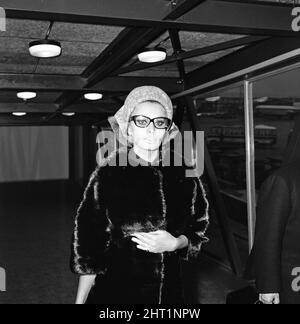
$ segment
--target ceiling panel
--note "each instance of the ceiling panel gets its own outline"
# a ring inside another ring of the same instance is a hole
[[[32,39],[20,39],[12,37],[0,37],[0,72],[5,72],[28,73],[33,73],[34,69],[37,59],[30,56],[28,49],[28,44]]]
[[[210,54],[204,55],[190,59],[184,61],[185,63],[185,68],[187,73],[188,73],[202,66],[217,60],[238,50],[244,47],[242,46],[226,50],[215,52]]]
[[[63,51],[61,56],[56,58],[38,60],[30,55],[28,49],[28,45],[32,39],[9,37],[0,37],[0,72],[34,73],[37,62],[39,63],[36,72],[40,73],[67,74],[81,74],[87,66],[107,47],[107,44],[99,43],[91,43],[61,42]]]
[[[84,71],[85,67],[81,66],[63,66],[43,65],[38,65],[36,69],[36,73],[54,75],[79,75]]]
[[[150,77],[179,77],[178,68],[177,70],[177,65],[172,63],[173,64],[167,64],[152,68],[151,68],[144,70],[136,71],[125,74],[123,75],[126,76],[131,76]]]
[[[67,42],[63,41],[65,42],[61,42],[62,48],[62,55],[56,58],[46,59],[41,59],[38,66],[37,71],[38,73],[69,74],[81,74],[93,61],[108,45],[101,43],[87,43]]]
[[[24,38],[6,37],[0,37],[0,45],[1,57],[0,59],[4,59],[3,58],[2,56],[9,57],[10,57],[16,54],[16,53],[27,54],[30,59],[31,57],[29,53],[28,47],[28,43],[32,40],[28,38]]]
[[[160,46],[166,49],[167,51],[167,55],[173,55],[173,49],[169,34],[170,33],[166,32],[163,34],[158,38],[150,44],[149,45],[148,47],[156,47]]]
[[[35,38],[39,39],[41,38],[45,38],[50,22],[46,21],[31,20],[15,19],[9,19],[9,17],[6,21],[6,31],[0,31],[0,36],[3,37],[8,37],[31,38]]]
[[[113,41],[114,39],[123,29],[122,27],[97,25],[81,24],[66,23],[60,22],[55,22],[53,26],[52,31],[49,37],[58,40],[79,41],[88,42],[105,43],[107,44]]]
[[[182,47],[182,49],[187,51],[214,45],[220,43],[240,38],[245,37],[245,35],[236,35],[222,34],[208,33],[192,32],[188,32],[182,31],[179,33]]]

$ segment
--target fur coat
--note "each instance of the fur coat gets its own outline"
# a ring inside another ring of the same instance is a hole
[[[113,160],[120,161],[123,157],[128,158],[128,153],[120,151],[116,151],[94,171],[85,190],[83,199],[77,211],[71,249],[71,268],[74,273],[81,275],[96,274],[96,279],[88,298],[87,303],[125,304],[127,303],[138,304],[184,303],[180,260],[190,260],[196,258],[204,242],[208,241],[205,234],[209,222],[208,215],[208,203],[204,187],[200,178],[196,177],[185,177],[186,166],[163,166],[161,157],[157,166],[149,165],[132,166],[132,162],[125,166],[111,166],[108,162]],[[184,249],[156,254],[138,249],[132,240],[130,235],[135,232],[148,232],[158,230],[165,230],[177,237],[183,234],[189,239],[189,245]]]

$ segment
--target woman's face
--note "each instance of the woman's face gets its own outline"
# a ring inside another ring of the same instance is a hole
[[[134,121],[131,121],[128,128],[128,134],[132,137],[133,145],[139,147],[140,149],[152,151],[157,150],[161,144],[166,133],[166,129],[156,129],[152,121],[146,128],[141,128],[135,125]],[[131,116],[142,115],[147,117],[151,119],[159,117],[167,117],[167,114],[163,106],[158,103],[152,102],[145,102],[136,106],[136,107]]]

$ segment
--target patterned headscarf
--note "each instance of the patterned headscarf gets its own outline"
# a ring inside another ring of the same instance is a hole
[[[170,120],[173,120],[173,106],[170,98],[164,91],[157,87],[153,86],[143,86],[134,89],[130,92],[125,101],[124,104],[117,112],[114,116],[107,118],[114,132],[117,137],[118,141],[124,145],[132,144],[129,138],[128,133],[129,119],[136,106],[141,103],[150,100],[159,102],[165,109],[167,116]],[[171,139],[175,138],[179,131],[178,127],[172,121],[172,124],[165,136],[162,144],[164,145],[168,143]]]

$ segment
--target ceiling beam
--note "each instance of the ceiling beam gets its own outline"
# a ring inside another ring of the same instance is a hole
[[[88,78],[88,86],[91,86],[105,77],[109,75],[121,66],[127,62],[142,49],[158,37],[165,31],[163,29],[156,26],[151,29],[127,29],[117,37],[115,41],[95,59],[89,67],[84,71],[83,76]],[[190,11],[205,0],[178,0],[176,1],[168,1],[168,4],[171,5],[172,10],[166,15],[159,11],[157,14],[163,20],[175,20],[179,18],[184,14]]]
[[[237,39],[231,40],[197,49],[185,52],[185,51],[170,56],[165,60],[160,62],[148,64],[149,63],[138,63],[131,66],[122,68],[110,75],[118,75],[146,69],[164,65],[167,64],[174,63],[178,61],[194,58],[224,50],[231,49],[237,47],[248,45],[252,43],[260,41],[265,40],[270,37],[264,36],[244,36],[246,37],[241,37]]]
[[[186,90],[171,97],[175,99],[188,95],[194,95],[200,92],[207,92],[225,85],[229,83],[237,82],[243,80],[246,75],[250,77],[259,73],[265,72],[266,70],[273,69],[283,64],[284,61],[286,65],[292,60],[299,59],[300,55],[300,39],[296,38],[271,38],[264,41],[253,44],[232,53],[216,61],[206,65],[198,69],[187,74],[185,80]]]
[[[294,37],[296,33],[291,30],[292,17],[291,12],[292,5],[281,4],[269,2],[244,2],[217,0],[206,1],[202,0],[190,0],[185,2],[177,0],[179,17],[173,18],[171,14],[176,1],[153,0],[112,0],[108,1],[102,0],[90,0],[86,2],[79,0],[54,0],[50,1],[34,0],[1,0],[1,6],[6,9],[6,15],[10,18],[62,21],[76,23],[101,24],[150,28],[173,29],[208,32],[274,36],[287,36]],[[186,8],[193,9],[188,13],[184,12]]]
[[[36,90],[62,92],[60,91],[77,90],[84,88],[85,81],[82,77],[78,76],[67,76],[44,74],[29,74],[7,73],[0,73],[0,90]]]
[[[201,6],[196,7],[191,11],[183,15],[181,20],[191,25],[199,23],[210,28],[215,32],[251,35],[280,36],[296,37],[297,33],[293,32],[291,27],[293,18],[291,14],[293,5],[288,6],[284,5],[276,4],[269,2],[260,3],[259,1],[253,2],[241,2],[218,0],[205,1]]]
[[[161,0],[121,0],[91,0],[87,1],[77,0],[53,0],[49,1],[37,0],[2,0],[1,5],[6,11],[8,17],[26,18],[35,19],[60,21],[78,23],[92,23],[129,26],[129,24],[137,26],[138,22],[145,21],[151,22],[157,20],[158,12],[165,16],[172,10],[172,6],[169,1]]]
[[[105,93],[126,93],[130,91],[134,88],[146,84],[153,85],[164,88],[170,93],[174,93],[183,90],[178,78],[166,78],[162,77],[158,78],[150,77],[129,77],[123,76],[109,77],[96,84],[93,88],[85,88],[86,80],[79,76],[66,76],[42,74],[26,74],[4,73],[0,73],[0,90],[9,90],[13,91],[30,90],[48,92],[75,91],[81,91],[85,90],[89,92],[94,91]]]
[[[129,93],[133,89],[140,86],[146,85],[150,85],[159,87],[163,89],[169,93],[176,93],[182,90],[184,86],[181,82],[180,78],[166,77],[142,77],[120,76],[114,76],[112,77],[108,77],[101,81],[95,84],[93,88],[98,89],[105,91],[116,92],[122,92]]]
[[[55,116],[51,121],[47,122],[47,126],[90,126],[98,124],[99,122],[107,120],[108,114],[78,114],[71,117],[59,116]],[[0,127],[4,127],[27,126],[45,126],[44,120],[43,118],[43,114],[31,114],[26,116],[20,117],[13,116],[9,114],[0,114]]]
[[[172,45],[175,55],[177,55],[183,52],[182,50],[181,43],[178,31],[176,30],[170,30],[169,32],[171,40]],[[181,59],[182,60],[177,60],[176,62],[180,77],[183,80],[185,76],[185,66],[183,60]]]
[[[147,28],[127,28],[121,32],[111,44],[94,60],[84,72],[82,76],[87,79],[85,87],[92,87],[103,80],[120,67],[127,62],[142,49],[162,34],[165,31],[157,26],[151,29]],[[172,6],[172,10],[166,14],[164,11],[158,11],[157,16],[164,20],[165,19],[177,19],[183,14],[194,8],[198,4],[203,2],[203,0],[179,0],[178,2],[174,1]],[[61,111],[78,100],[82,94],[73,93],[61,96],[58,100],[59,108],[57,112]],[[50,119],[55,115],[50,115],[49,118]],[[171,1],[167,3],[170,5]]]
[[[41,113],[43,114],[52,113],[56,111],[58,107],[54,104],[30,103],[29,102],[25,103],[11,103],[0,102],[0,113],[24,112],[29,113]],[[71,105],[63,112],[71,112],[87,114],[102,113],[107,113],[112,115],[120,106],[120,105],[113,103],[80,103],[78,104]]]

